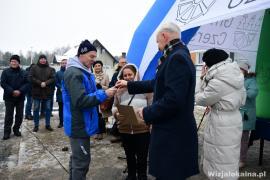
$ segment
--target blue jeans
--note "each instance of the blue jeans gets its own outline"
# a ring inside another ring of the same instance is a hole
[[[32,111],[31,113],[32,109],[32,98],[31,94],[27,94],[26,96],[26,100],[25,113],[26,116],[32,116]]]
[[[34,106],[33,110],[34,114],[34,120],[35,126],[39,126],[39,115],[41,102],[42,103],[44,102],[46,110],[45,113],[45,121],[46,119],[45,123],[47,127],[48,126],[50,125],[51,109],[51,99],[33,99]]]
[[[44,101],[41,105],[41,109],[40,113],[43,114],[44,113],[45,114],[46,109],[46,105]],[[50,96],[51,100],[51,113],[53,111],[53,107],[54,97],[54,93],[51,98]]]

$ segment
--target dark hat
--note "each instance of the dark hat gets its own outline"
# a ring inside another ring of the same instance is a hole
[[[202,59],[206,64],[208,67],[212,67],[211,66],[227,59],[229,56],[225,51],[221,49],[217,49],[213,48],[214,49],[210,49],[206,51],[203,55]]]
[[[10,59],[10,61],[12,60],[16,60],[20,65],[20,57],[17,55],[12,55]]]
[[[102,61],[98,60],[93,63],[93,68],[96,64],[100,64],[103,68],[103,64]]]
[[[77,55],[78,56],[82,54],[84,54],[91,51],[97,51],[96,47],[87,40],[84,40],[84,42],[83,40],[79,46],[78,50]]]
[[[38,60],[42,59],[43,58],[47,60],[47,59],[46,55],[43,54],[39,56]]]

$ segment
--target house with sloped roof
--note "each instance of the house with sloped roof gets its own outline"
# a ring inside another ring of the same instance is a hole
[[[103,62],[104,66],[103,65],[104,70],[109,76],[111,78],[114,72],[114,67],[118,62],[118,60],[100,43],[101,42],[96,39],[97,40],[89,41],[96,47],[97,51],[97,56],[96,60],[100,60]],[[68,59],[72,57],[76,56],[79,45],[75,45],[77,46],[74,46],[65,53],[62,55],[55,55],[53,62],[54,64],[58,64],[60,63],[62,59]]]

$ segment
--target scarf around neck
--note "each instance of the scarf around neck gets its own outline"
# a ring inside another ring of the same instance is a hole
[[[102,71],[98,73],[94,72],[96,83],[100,84],[104,77],[104,72]]]

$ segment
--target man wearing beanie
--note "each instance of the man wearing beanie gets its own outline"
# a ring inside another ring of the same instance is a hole
[[[20,57],[17,55],[13,55],[10,59],[10,67],[6,69],[2,72],[1,79],[1,86],[2,86],[4,90],[4,94],[3,98],[5,102],[6,111],[5,112],[4,133],[3,140],[6,140],[10,138],[12,123],[13,125],[13,117],[14,109],[16,109],[15,122],[14,126],[13,127],[13,131],[15,136],[21,136],[20,128],[22,123],[23,117],[24,104],[25,94],[27,93],[29,86],[29,84],[27,80],[27,76],[26,71],[20,68]]]
[[[45,115],[45,128],[50,131],[54,131],[53,130],[50,125],[51,109],[51,98],[52,90],[51,85],[55,83],[55,72],[53,68],[49,67],[49,64],[45,55],[40,55],[38,59],[38,60],[37,64],[32,67],[29,74],[29,78],[31,82],[32,90],[32,94],[34,106],[33,110],[34,116],[34,127],[33,131],[36,132],[39,130],[39,115],[41,103],[44,103],[45,105],[46,110]]]
[[[245,102],[246,95],[244,85],[244,78],[236,62],[232,62],[228,55],[224,50],[218,49],[209,49],[204,53],[202,58],[206,65],[205,69],[202,73],[202,78],[201,85],[198,92],[195,97],[197,106],[198,105],[210,107],[209,115],[207,117],[207,124],[204,131],[203,154],[202,156],[203,170],[209,179],[213,179],[210,173],[217,172],[223,172],[230,175],[239,171],[240,148],[242,133],[242,118],[239,109]],[[227,176],[227,179],[234,180],[238,179],[238,176]],[[223,179],[221,178],[215,177],[214,179]]]
[[[96,87],[95,78],[90,69],[97,55],[97,49],[87,40],[81,42],[78,49],[77,56],[68,60],[62,84],[62,89],[64,124],[64,130],[66,135],[69,136],[72,153],[70,159],[70,179],[76,179],[85,180],[89,168],[90,160],[90,136],[96,134],[98,131],[98,117],[97,106],[108,98],[113,97],[117,89],[97,90]]]

